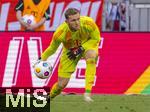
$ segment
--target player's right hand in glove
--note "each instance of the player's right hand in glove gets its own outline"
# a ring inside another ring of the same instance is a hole
[[[80,54],[84,52],[84,48],[81,46],[80,46],[76,48],[70,48],[68,53],[67,54],[69,59],[71,60],[75,60]]]

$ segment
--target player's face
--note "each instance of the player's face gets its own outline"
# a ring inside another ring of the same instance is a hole
[[[70,15],[68,19],[66,21],[69,26],[69,27],[72,31],[76,31],[80,29],[80,14],[78,13],[74,15]]]

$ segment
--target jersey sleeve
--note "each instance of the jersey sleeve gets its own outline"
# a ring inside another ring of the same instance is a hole
[[[87,41],[81,46],[85,49],[88,49],[90,47],[88,46],[95,48],[93,47],[97,47],[99,45],[100,39],[100,33],[99,29],[96,24],[93,20],[88,20],[86,21],[85,22],[86,30],[87,30],[89,34],[89,38],[90,37],[88,41]]]
[[[48,57],[54,54],[61,43],[60,38],[62,36],[63,32],[62,30],[59,30],[55,32],[52,38],[52,40],[48,48],[42,53],[41,58],[43,60],[47,60]]]

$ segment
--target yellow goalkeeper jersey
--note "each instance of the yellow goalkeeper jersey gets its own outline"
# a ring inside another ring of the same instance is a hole
[[[63,46],[63,53],[67,53],[70,48],[79,47],[77,46],[82,46],[85,50],[85,51],[89,49],[98,49],[98,47],[100,39],[100,33],[99,29],[95,23],[92,18],[84,16],[81,16],[80,19],[80,29],[74,32],[72,32],[69,28],[69,27],[66,22],[62,23],[57,29],[54,34],[52,38],[52,40],[48,48],[43,52],[41,56],[42,60],[47,60],[47,58],[53,54],[57,49],[62,42]]]

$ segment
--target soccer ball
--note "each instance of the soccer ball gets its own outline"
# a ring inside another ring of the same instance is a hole
[[[45,79],[49,77],[50,77],[50,76],[52,72],[52,67],[50,63],[46,61],[41,61],[37,62],[34,66],[34,72],[37,77],[41,79]]]
[[[22,18],[23,21],[29,25],[34,25],[36,23],[35,18],[33,15],[24,15]]]

